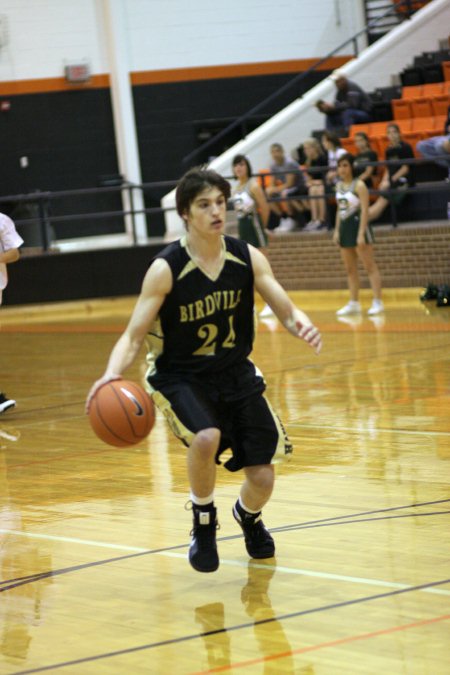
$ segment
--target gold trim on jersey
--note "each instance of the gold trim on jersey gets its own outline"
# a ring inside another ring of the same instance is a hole
[[[183,424],[179,419],[172,408],[170,401],[159,391],[153,389],[147,380],[146,387],[148,391],[149,391],[153,401],[157,408],[161,411],[175,436],[183,442],[186,446],[190,446],[194,438],[195,434],[186,427]]]
[[[177,278],[177,282],[183,278],[188,274],[196,269],[197,269],[198,265],[192,260],[190,260],[183,269],[180,273]]]
[[[187,237],[185,234],[180,240],[180,246],[186,249],[190,260],[185,266],[177,277],[177,281],[182,279],[195,269],[199,269],[206,277],[215,282],[219,277],[227,261],[233,262],[244,266],[248,266],[246,262],[237,257],[226,249],[226,245],[224,237],[221,238],[223,255],[223,259],[218,269],[215,274],[212,274],[205,269],[201,264],[196,261],[189,247]]]
[[[263,397],[266,402],[271,413],[278,432],[278,440],[274,455],[272,457],[271,464],[281,463],[287,460],[290,460],[293,452],[293,447],[289,439],[282,423],[267,397],[264,394]]]
[[[245,266],[247,266],[247,263],[244,261],[238,258],[228,251],[226,251],[225,258],[225,259],[239,264]]]

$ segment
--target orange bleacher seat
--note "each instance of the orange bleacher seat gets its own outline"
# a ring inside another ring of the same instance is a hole
[[[353,138],[342,138],[340,139],[342,147],[348,152],[354,155],[357,154],[357,149],[354,142]]]
[[[435,83],[430,83],[422,85],[422,96],[432,98],[441,95],[446,92],[444,92],[444,82],[437,82]]]
[[[270,169],[260,169],[256,178],[257,181],[259,185],[263,190],[264,191],[270,186],[271,182],[271,180]]]
[[[412,113],[411,106],[413,99],[405,99],[393,99],[391,102],[393,113],[394,119],[397,121],[401,119],[408,119],[412,117]]]
[[[353,138],[355,134],[359,132],[363,132],[367,134],[368,135],[370,135],[371,123],[364,123],[366,124],[362,124],[352,125],[350,128],[349,138]]]
[[[423,97],[419,99],[415,99],[411,101],[411,109],[413,117],[428,117],[433,116],[433,110],[431,100],[432,99]]]
[[[436,96],[432,99],[432,108],[434,116],[438,116],[447,115],[448,110],[450,105],[450,93]]]
[[[434,133],[435,125],[435,117],[430,117],[422,118],[416,117],[418,118],[413,118],[411,132],[420,132],[427,135],[430,131]]]
[[[396,119],[395,122],[399,128],[401,133],[407,132],[412,130],[412,122],[413,122],[412,118],[408,118],[410,119]]]
[[[448,81],[443,82],[443,94],[445,94],[450,95],[450,80]]]
[[[434,134],[432,134],[437,136],[441,135],[445,135],[444,132],[444,128],[446,124],[447,119],[447,115],[441,115],[439,116],[435,116],[434,119]]]
[[[386,129],[389,122],[381,121],[383,122],[375,122],[371,123],[370,134],[368,134],[372,137],[377,137],[386,135]]]
[[[444,61],[446,62],[442,62],[442,65],[444,77],[445,81],[450,81],[450,61]]]
[[[371,144],[373,148],[377,153],[379,160],[385,159],[385,152],[387,147],[389,143],[387,136],[379,136],[369,139],[371,140]],[[379,171],[383,172],[384,170],[382,166]]]
[[[413,86],[406,86],[402,88],[402,98],[405,99],[410,99],[419,98],[423,95],[422,93],[423,85],[417,85]]]

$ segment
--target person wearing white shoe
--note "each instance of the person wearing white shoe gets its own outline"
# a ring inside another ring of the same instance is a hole
[[[7,215],[0,213],[0,307],[2,303],[2,294],[7,285],[8,279],[7,268],[7,264],[15,262],[20,258],[19,247],[24,243],[23,240],[17,232],[13,221]],[[3,392],[0,392],[0,414],[16,405],[16,401],[5,396]]]
[[[380,314],[384,312],[384,304],[381,300],[377,299],[374,299],[370,308],[368,309],[367,314],[370,316],[375,316]]]
[[[237,182],[233,187],[231,199],[237,218],[239,238],[259,249],[264,253],[268,242],[268,238],[266,229],[269,218],[269,206],[264,193],[256,178],[252,177],[252,168],[249,160],[245,155],[239,154],[232,159],[232,170]]]
[[[252,177],[252,167],[248,158],[244,155],[238,154],[233,158],[232,167],[233,174],[237,181],[232,190],[231,198],[237,218],[239,238],[259,249],[267,257],[266,249],[268,242],[268,237],[266,227],[268,222],[270,209],[264,193],[256,178]],[[262,318],[273,316],[272,310],[267,303],[259,315]],[[294,228],[295,222],[291,219],[285,220],[291,220]],[[289,231],[288,228],[282,231]],[[281,225],[276,230],[281,229]]]
[[[381,297],[381,279],[378,267],[374,258],[373,247],[374,238],[368,219],[369,195],[367,187],[363,181],[354,177],[353,171],[354,157],[348,153],[339,158],[337,169],[339,180],[336,186],[337,213],[333,240],[340,247],[341,255],[346,271],[351,300],[343,307],[336,312],[337,316],[345,316],[361,313],[361,306],[358,299],[359,291],[358,259],[360,259],[368,275],[374,298],[371,307],[368,311],[369,315],[375,315],[384,311],[384,307]]]

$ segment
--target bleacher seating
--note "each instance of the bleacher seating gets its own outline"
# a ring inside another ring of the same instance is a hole
[[[446,79],[439,82],[426,82],[418,84],[405,86],[399,89],[390,88],[390,93],[401,94],[401,98],[393,98],[390,102],[392,109],[392,120],[376,121],[369,123],[352,126],[349,131],[349,137],[341,140],[343,147],[351,152],[355,152],[354,135],[363,130],[369,137],[372,145],[379,157],[383,159],[388,142],[386,135],[386,128],[389,123],[394,122],[399,126],[403,139],[412,146],[417,157],[416,144],[421,139],[442,134],[450,102],[450,61],[438,61],[444,56],[448,57],[450,50],[440,50],[437,57],[430,53],[424,53],[423,60],[418,65],[422,68],[430,64],[439,64]]]

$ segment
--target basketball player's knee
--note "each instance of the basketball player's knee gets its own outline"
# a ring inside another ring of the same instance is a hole
[[[247,477],[254,486],[256,488],[260,491],[269,492],[273,489],[275,476],[274,475],[274,471],[272,465],[264,465],[257,467],[246,475]]]
[[[195,437],[195,446],[198,453],[205,459],[215,455],[219,446],[220,438],[220,431],[216,428],[207,428],[198,432]]]

